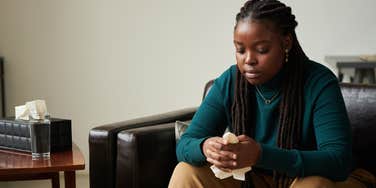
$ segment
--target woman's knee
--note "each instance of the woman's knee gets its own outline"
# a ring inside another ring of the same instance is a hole
[[[199,173],[198,171],[198,167],[196,167],[184,162],[179,162],[176,166],[173,173],[173,177],[175,174],[175,176],[187,178],[187,177],[197,175],[195,174]]]
[[[335,188],[335,186],[334,182],[326,178],[318,176],[310,176],[308,177],[307,177],[295,179],[290,188]]]
[[[199,186],[200,182],[197,178],[201,176],[200,175],[204,169],[200,167],[196,167],[184,162],[180,162],[175,168],[172,175],[170,180],[169,187],[192,187]]]

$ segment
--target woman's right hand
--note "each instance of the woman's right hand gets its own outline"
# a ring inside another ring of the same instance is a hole
[[[236,166],[236,156],[233,152],[229,151],[226,151],[226,147],[229,143],[222,138],[220,137],[212,137],[205,140],[202,146],[202,150],[204,154],[206,157],[207,161],[211,163],[217,167],[225,171],[228,171]]]

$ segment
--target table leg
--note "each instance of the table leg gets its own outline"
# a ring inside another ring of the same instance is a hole
[[[52,188],[60,188],[59,175],[59,173],[54,173],[51,178]]]
[[[65,188],[76,188],[76,182],[75,175],[75,171],[66,171],[64,172],[65,184]]]

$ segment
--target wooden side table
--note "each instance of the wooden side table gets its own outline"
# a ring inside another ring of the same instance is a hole
[[[0,150],[0,181],[34,180],[35,179],[52,179],[52,188],[59,187],[59,172],[64,172],[65,188],[76,188],[76,183],[75,170],[82,170],[85,168],[85,164],[83,155],[78,147],[73,143],[72,150],[57,152],[52,152],[49,160],[32,160],[31,154],[7,150]]]

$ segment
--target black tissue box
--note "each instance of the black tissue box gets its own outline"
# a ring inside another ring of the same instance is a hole
[[[9,149],[21,151],[31,152],[31,144],[30,127],[37,122],[19,120],[15,120],[13,117],[6,118],[0,119],[0,149]],[[71,121],[71,120],[55,118],[50,118],[50,132],[51,152],[57,151],[70,150],[72,146]]]

